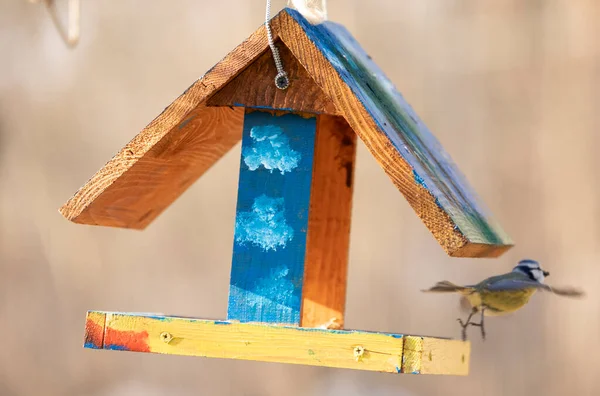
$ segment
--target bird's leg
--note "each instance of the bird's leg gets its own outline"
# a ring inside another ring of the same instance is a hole
[[[462,340],[466,342],[467,337],[466,332],[468,326],[471,325],[478,325],[469,321],[471,320],[471,319],[473,315],[477,312],[477,308],[474,307],[468,317],[465,323],[459,317],[457,320],[461,326],[462,328]]]
[[[486,332],[485,334],[484,321],[484,316],[485,308],[482,308],[481,311],[481,318],[480,325],[482,338],[485,342]]]
[[[481,331],[482,338],[485,342],[486,333],[485,332],[484,321],[484,317],[485,307],[482,307],[481,310],[481,319],[479,323],[469,322],[468,321],[467,325],[471,324],[469,325],[480,327]]]

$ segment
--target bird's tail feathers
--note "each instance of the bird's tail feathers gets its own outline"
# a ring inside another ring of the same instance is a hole
[[[451,293],[458,292],[464,292],[472,289],[469,287],[460,286],[448,281],[439,281],[434,286],[429,289],[421,290],[424,292]]]

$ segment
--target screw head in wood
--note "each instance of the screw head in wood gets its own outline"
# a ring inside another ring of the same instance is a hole
[[[166,332],[162,332],[160,335],[160,339],[165,343],[169,343],[173,338],[173,337],[170,333]]]
[[[356,361],[360,361],[361,360],[363,356],[365,351],[364,347],[360,346],[356,346],[354,349],[354,357]]]

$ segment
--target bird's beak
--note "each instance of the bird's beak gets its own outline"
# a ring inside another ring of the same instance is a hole
[[[550,275],[551,274],[547,271],[543,271],[544,278],[545,277],[546,277]]]

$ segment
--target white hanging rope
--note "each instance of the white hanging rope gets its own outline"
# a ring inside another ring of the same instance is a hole
[[[312,24],[318,24],[322,23],[327,20],[327,7],[326,0],[288,0],[289,4],[290,4],[296,9]]]
[[[51,18],[63,41],[70,47],[74,47],[78,44],[80,37],[80,0],[68,0],[68,18],[66,28],[60,21],[56,7],[55,0],[27,0],[31,3],[39,4],[40,3],[44,3],[49,11]]]
[[[265,26],[267,33],[268,42],[273,54],[273,56],[278,73],[275,79],[275,84],[278,89],[285,90],[289,85],[289,79],[284,69],[279,52],[277,48],[274,43],[270,25],[270,16],[271,0],[267,0],[266,9],[265,22]]]
[[[327,20],[327,11],[326,0],[288,0],[289,3],[295,8],[312,24],[319,24]],[[265,25],[269,45],[271,49],[276,67],[278,73],[275,78],[275,84],[277,88],[284,90],[288,88],[290,82],[286,72],[285,72],[281,58],[278,49],[275,45],[270,25],[270,16],[271,0],[267,0],[266,4]]]

